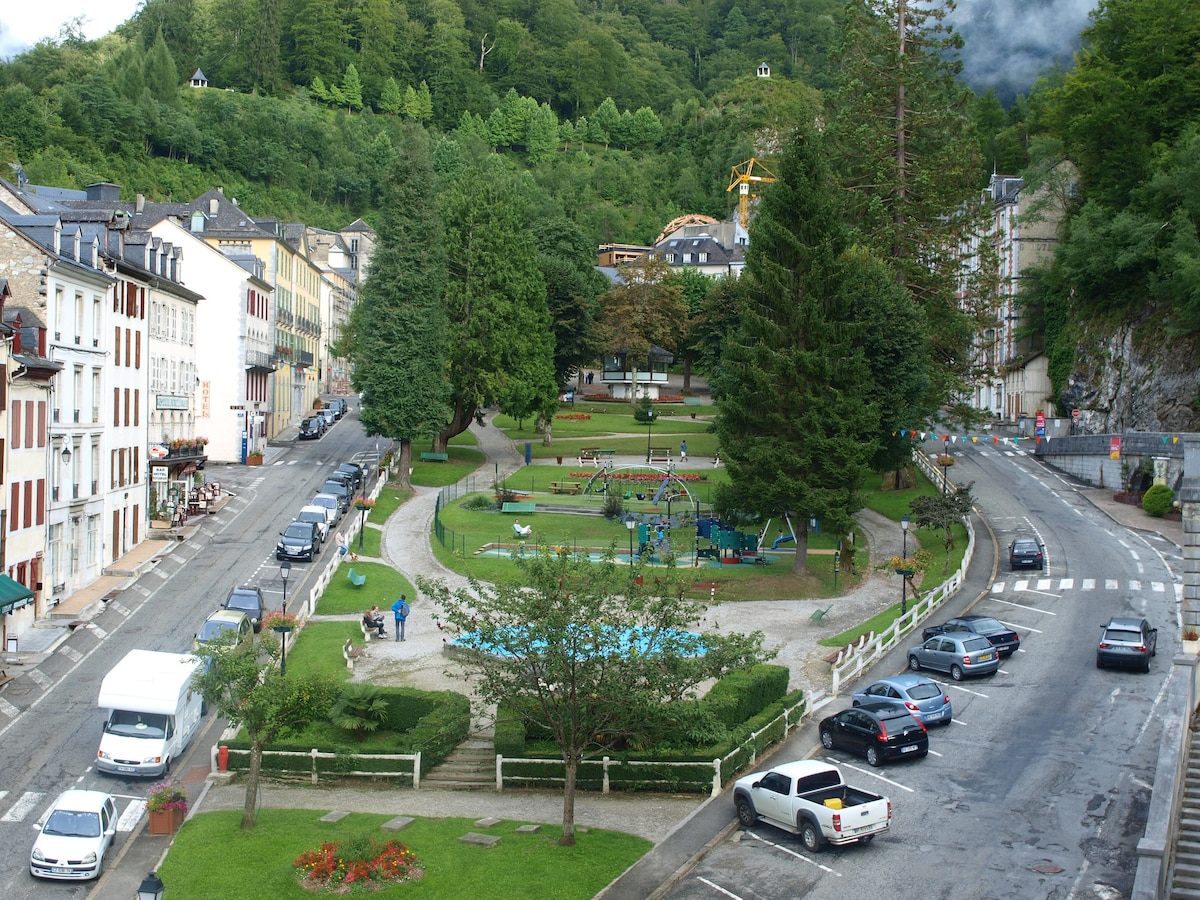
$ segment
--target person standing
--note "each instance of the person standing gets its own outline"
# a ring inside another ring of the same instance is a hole
[[[406,600],[406,596],[402,594],[400,598],[391,607],[394,614],[396,641],[405,641],[405,626],[406,620],[411,610],[410,606]]]
[[[686,462],[687,458],[687,444],[686,440],[682,440],[680,447],[680,454],[681,462]]]

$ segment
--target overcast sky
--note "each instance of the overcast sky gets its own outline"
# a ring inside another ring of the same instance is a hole
[[[31,47],[44,38],[52,38],[57,36],[63,24],[79,17],[84,18],[84,34],[89,39],[99,38],[133,15],[141,0],[51,0],[40,2],[33,0],[4,0],[0,14],[0,58],[10,58],[18,52]]]

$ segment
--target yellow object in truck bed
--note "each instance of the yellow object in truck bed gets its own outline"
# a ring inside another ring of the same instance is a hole
[[[843,801],[839,798],[829,798],[824,801],[824,805],[830,809],[839,810],[843,808]]]

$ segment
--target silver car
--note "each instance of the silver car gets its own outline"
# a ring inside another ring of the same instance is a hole
[[[1000,662],[997,650],[986,637],[969,634],[944,634],[932,637],[908,651],[908,662],[910,670],[930,669],[948,673],[953,680],[960,681],[966,677],[994,674],[998,670]]]
[[[853,707],[879,702],[893,702],[906,708],[912,716],[926,725],[938,723],[948,725],[952,720],[952,704],[949,696],[938,683],[922,675],[906,673],[881,679],[853,694]]]

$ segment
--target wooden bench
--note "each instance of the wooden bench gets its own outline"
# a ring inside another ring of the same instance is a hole
[[[579,465],[591,464],[598,467],[604,459],[610,459],[615,456],[616,451],[613,449],[585,448],[580,450],[579,457]]]
[[[664,448],[651,448],[649,456],[649,460],[650,464],[662,463],[667,464],[671,464],[671,450]]]
[[[420,461],[425,461],[448,462],[448,453],[426,452],[421,452],[419,456]]]
[[[558,494],[562,493],[574,495],[581,492],[582,486],[582,482],[550,482],[549,487],[551,493]]]
[[[523,501],[521,502],[504,502],[502,505],[502,513],[536,513],[536,503],[531,501]]]
[[[343,647],[343,656],[346,662],[346,668],[353,672],[355,661],[366,656],[366,647],[355,647],[352,643],[352,639],[348,638]]]
[[[364,586],[366,579],[366,575],[357,573],[353,567],[349,569],[348,577],[352,584],[358,587]]]

